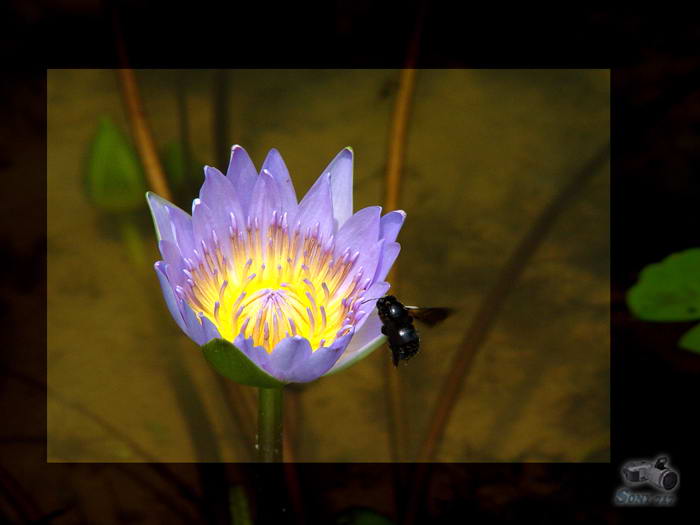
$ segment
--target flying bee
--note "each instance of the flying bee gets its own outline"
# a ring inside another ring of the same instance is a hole
[[[376,303],[378,314],[383,325],[381,331],[388,339],[388,343],[392,354],[394,366],[398,366],[399,361],[411,359],[419,350],[420,346],[419,334],[413,325],[413,318],[421,321],[430,326],[437,324],[453,313],[451,308],[423,308],[412,306],[405,306],[392,295],[379,298]]]

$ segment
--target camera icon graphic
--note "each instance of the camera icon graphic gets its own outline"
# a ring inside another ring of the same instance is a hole
[[[645,460],[630,461],[623,466],[621,470],[622,477],[626,484],[632,486],[637,486],[647,484],[664,491],[671,492],[677,488],[679,481],[679,477],[678,472],[668,467],[668,457],[662,456],[653,461]]]

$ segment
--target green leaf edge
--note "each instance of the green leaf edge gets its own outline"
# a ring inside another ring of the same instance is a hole
[[[700,354],[700,324],[698,324],[685,333],[681,338],[678,343],[680,347],[691,352]]]
[[[282,388],[285,384],[261,369],[253,362],[239,349],[228,341],[221,339],[214,339],[202,346],[203,355],[209,363],[217,372],[231,380],[244,385],[267,388]]]
[[[700,252],[700,248],[695,247],[671,253],[659,262],[651,263],[642,268],[639,274],[637,282],[628,289],[625,297],[628,308],[633,315],[640,320],[654,322],[683,322],[692,321],[700,319],[700,310],[696,313],[670,317],[666,316],[661,316],[656,313],[650,313],[639,309],[639,296],[647,293],[646,288],[651,280],[655,279],[654,274],[670,264],[676,263],[678,259],[695,255]]]

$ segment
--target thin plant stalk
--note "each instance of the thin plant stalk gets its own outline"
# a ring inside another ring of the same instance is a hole
[[[399,89],[394,110],[387,164],[384,205],[385,209],[398,209],[401,176],[403,168],[405,144],[409,117],[409,109],[415,83],[415,69],[403,69],[400,74]],[[403,399],[401,377],[388,359],[384,368],[386,399],[390,424],[389,441],[389,446],[392,462],[400,461],[406,457],[408,446],[408,426]],[[397,275],[397,268],[396,263],[390,272],[389,282],[394,283],[394,289]]]
[[[415,28],[409,43],[405,63],[405,68],[400,71],[399,86],[394,107],[389,139],[385,185],[384,209],[399,209],[399,200],[411,106],[415,89],[416,66],[425,9],[425,2],[421,2],[417,7]],[[386,401],[390,425],[389,434],[389,447],[392,461],[396,462],[406,459],[408,452],[408,427],[401,377],[388,359],[384,368]],[[398,271],[395,263],[387,280],[396,288]],[[397,488],[397,494],[402,491]]]
[[[258,418],[258,460],[261,462],[282,462],[283,458],[283,388],[259,388],[259,395]]]
[[[172,195],[166,181],[165,173],[158,157],[154,139],[147,121],[143,105],[135,76],[134,70],[130,68],[121,68],[118,72],[123,97],[135,141],[150,187],[159,195],[168,200],[172,200]]]

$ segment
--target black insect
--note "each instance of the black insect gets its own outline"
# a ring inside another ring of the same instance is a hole
[[[379,298],[376,305],[380,319],[383,325],[381,331],[388,339],[388,343],[392,353],[394,366],[398,366],[399,361],[411,359],[420,349],[420,337],[413,324],[413,318],[417,319],[429,325],[434,325],[448,317],[453,311],[448,308],[422,308],[411,306],[405,306],[392,295]]]

